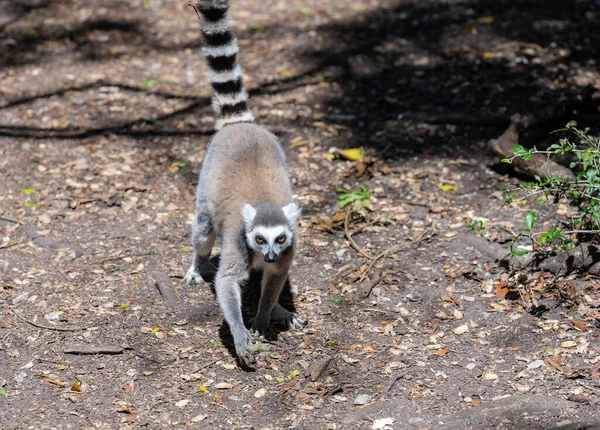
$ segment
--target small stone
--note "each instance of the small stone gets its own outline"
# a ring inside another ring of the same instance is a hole
[[[536,369],[541,367],[544,366],[544,360],[535,360],[527,365],[527,369],[532,370],[532,369]]]
[[[258,399],[263,397],[267,394],[267,390],[265,388],[261,388],[254,393],[254,397]]]
[[[366,404],[371,400],[372,396],[367,394],[361,394],[357,396],[354,401],[354,405],[362,405]]]
[[[127,376],[133,377],[137,375],[137,370],[135,369],[130,369],[125,372]]]
[[[60,312],[52,312],[54,313],[49,313],[44,315],[44,318],[48,321],[59,321],[60,319]]]

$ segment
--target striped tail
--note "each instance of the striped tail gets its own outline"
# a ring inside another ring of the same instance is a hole
[[[210,72],[210,81],[214,91],[212,102],[212,106],[217,116],[216,129],[218,130],[227,125],[242,122],[254,122],[254,118],[248,106],[248,95],[243,85],[243,73],[241,68],[236,62],[238,47],[237,41],[231,29],[227,0],[199,0],[196,5],[198,11],[203,15],[204,19],[201,25],[201,29],[206,41],[206,46],[202,49],[207,60]]]

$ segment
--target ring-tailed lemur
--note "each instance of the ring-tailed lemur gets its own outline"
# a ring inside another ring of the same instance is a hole
[[[210,81],[214,90],[213,107],[217,117],[216,127],[218,131],[211,140],[201,172],[197,192],[196,211],[192,228],[192,238],[195,251],[192,264],[185,278],[188,284],[204,282],[201,275],[215,270],[208,259],[217,234],[222,241],[220,261],[215,280],[215,288],[218,302],[233,335],[236,353],[242,364],[246,365],[253,361],[249,346],[250,336],[242,321],[241,303],[241,286],[249,277],[250,269],[261,269],[263,273],[258,311],[253,324],[254,329],[267,336],[273,336],[273,323],[299,327],[303,324],[299,318],[279,305],[278,299],[288,274],[297,241],[297,221],[301,209],[292,201],[292,192],[282,149],[274,135],[255,124],[247,103],[248,97],[242,82],[242,69],[236,64],[237,42],[231,30],[228,9],[226,0],[199,0],[196,5],[204,19],[201,26],[206,42],[203,50],[210,68]]]

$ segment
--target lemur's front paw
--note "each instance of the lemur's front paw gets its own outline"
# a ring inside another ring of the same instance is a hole
[[[256,361],[251,348],[250,343],[253,340],[250,334],[247,330],[245,334],[239,342],[234,341],[236,353],[239,362],[242,367],[251,367]]]
[[[276,306],[273,310],[271,314],[271,324],[279,327],[283,327],[288,330],[292,329],[292,327],[299,329],[305,325],[304,321],[296,314],[287,310],[280,306]]]
[[[275,341],[280,331],[270,323],[270,321],[258,317],[250,320],[251,326],[252,326],[251,331],[253,332],[257,332],[263,336],[266,340],[271,341]]]
[[[193,285],[195,284],[200,285],[204,284],[204,280],[195,266],[192,265],[188,270],[185,277],[184,276],[184,281],[189,285]]]

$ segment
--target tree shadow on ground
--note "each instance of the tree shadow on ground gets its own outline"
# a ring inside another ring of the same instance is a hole
[[[263,84],[249,91],[254,96],[278,94],[320,81],[330,85],[323,93],[324,121],[341,129],[337,145],[369,147],[386,158],[402,158],[416,154],[452,157],[480,152],[484,141],[496,137],[505,129],[514,113],[529,115],[537,122],[521,138],[536,144],[546,139],[549,131],[562,126],[568,119],[581,119],[582,125],[598,120],[598,97],[593,97],[600,47],[600,14],[597,2],[564,0],[543,3],[530,0],[492,2],[476,0],[453,2],[407,0],[382,4],[379,8],[348,21],[329,23],[317,28],[319,43],[309,44],[296,54],[302,62],[310,66],[296,76]],[[120,55],[144,52],[166,52],[201,46],[201,37],[185,42],[160,38],[143,19],[136,19],[126,5],[117,2],[104,5],[114,9],[109,18],[95,17],[83,23],[69,24],[70,10],[53,1],[20,1],[12,20],[29,19],[32,11],[47,8],[51,9],[18,26],[0,25],[2,39],[12,40],[0,56],[0,64],[43,64],[46,57],[53,55],[52,42],[60,43],[63,49],[75,51],[81,61],[96,61]],[[114,82],[99,81],[78,87],[68,88],[0,103],[2,108],[33,102],[37,99],[105,86],[115,86],[124,91],[190,101],[186,105],[167,114],[81,128],[73,126],[61,129],[1,124],[0,133],[9,136],[43,138],[83,138],[108,133],[125,134],[143,138],[154,135],[211,134],[213,130],[175,129],[169,125],[172,121],[207,114],[210,103],[208,98],[161,92]],[[276,38],[283,31],[299,31],[281,24],[268,28],[261,38]],[[279,128],[273,124],[269,126],[277,134],[285,133],[288,126],[311,127],[298,118]],[[48,28],[40,23],[47,14],[59,16],[60,23]],[[107,52],[107,46],[123,45],[123,53]],[[321,101],[311,97],[305,102],[311,109]],[[255,37],[251,31],[238,33],[240,39]]]
[[[436,155],[467,154],[477,148],[464,143],[497,137],[509,123],[512,113],[531,115],[537,123],[525,138],[537,141],[551,130],[562,127],[567,119],[598,120],[597,101],[592,99],[594,79],[598,77],[596,61],[600,52],[600,14],[598,5],[593,2],[537,2],[533,0],[487,2],[474,0],[465,2],[403,1],[390,8],[377,10],[349,22],[321,29],[326,45],[305,53],[306,57],[330,73],[329,81],[341,87],[341,95],[328,99],[325,117],[326,122],[341,125],[351,131],[344,144],[351,146],[369,146],[391,158],[435,151]]]

